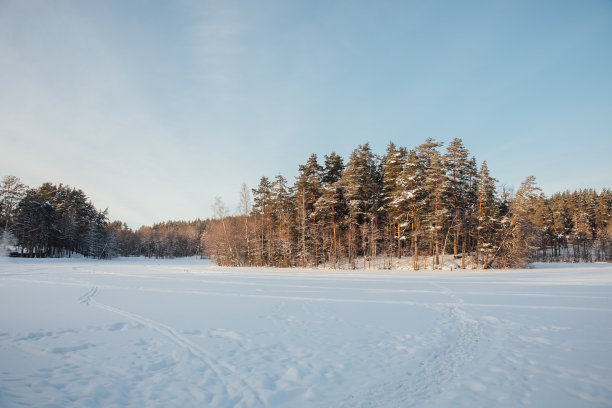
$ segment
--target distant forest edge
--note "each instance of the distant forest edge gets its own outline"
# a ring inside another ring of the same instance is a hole
[[[27,188],[16,176],[5,176],[0,183],[0,220],[4,247],[14,248],[14,256],[59,257],[77,253],[96,258],[108,258],[119,256],[175,257],[199,255],[210,257],[220,265],[237,266],[391,268],[406,262],[413,268],[441,268],[445,259],[452,258],[458,267],[497,268],[519,267],[533,261],[612,261],[612,191],[606,187],[599,193],[592,189],[556,193],[549,197],[544,196],[530,175],[516,191],[498,190],[485,161],[478,165],[459,139],[453,139],[444,152],[440,153],[441,143],[428,138],[424,143],[410,150],[390,143],[382,157],[374,154],[367,143],[356,148],[347,161],[335,153],[325,156],[321,165],[315,153],[302,165],[292,186],[280,173],[272,180],[263,176],[257,187],[251,190],[243,183],[240,193],[240,204],[236,214],[230,214],[220,198],[215,201],[213,219],[189,221],[170,221],[132,230],[120,221],[109,222],[107,211],[97,210],[82,190],[48,183],[34,189]]]

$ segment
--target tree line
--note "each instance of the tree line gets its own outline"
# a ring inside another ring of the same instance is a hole
[[[59,184],[45,183],[37,188],[28,188],[16,176],[5,176],[0,183],[0,224],[4,245],[14,249],[13,255],[35,257],[72,256],[75,252],[89,257],[142,256],[161,258],[199,255],[209,257],[221,265],[295,267],[393,268],[407,263],[414,268],[441,268],[445,259],[452,258],[458,267],[501,268],[520,266],[532,261],[612,261],[612,191],[587,189],[544,196],[532,177],[528,177],[516,192],[503,188],[499,191],[485,161],[478,165],[460,139],[453,139],[443,152],[442,143],[429,139],[410,150],[390,143],[382,156],[373,153],[367,143],[356,148],[346,161],[335,153],[325,155],[321,164],[314,153],[298,169],[298,174],[292,185],[280,173],[272,179],[262,176],[256,188],[241,187],[239,210],[232,215],[219,197],[214,204],[214,217],[204,220],[163,222],[133,230],[120,221],[109,222],[107,210],[98,210],[82,190]]]
[[[116,239],[107,227],[107,211],[98,211],[84,193],[80,190],[61,185],[57,186],[50,183],[44,183],[39,188],[29,189],[16,176],[5,176],[0,185],[0,207],[2,218],[4,247],[11,243],[18,248],[20,256],[53,257],[68,256],[78,253],[93,257],[106,258],[115,256]]]
[[[15,176],[5,176],[0,183],[0,229],[2,233],[2,247],[14,249],[12,256],[37,257],[69,257],[76,253],[93,258],[112,258],[118,256],[143,256],[160,258],[190,256],[203,253],[200,238],[206,226],[206,221],[170,221],[142,227],[135,231],[120,221],[108,222],[108,210],[98,210],[82,190],[59,184],[45,183],[37,188],[28,188]]]
[[[185,257],[199,255],[204,255],[201,238],[207,224],[206,220],[197,219],[193,221],[168,221],[154,224],[150,226],[143,226],[136,230],[129,229],[126,224],[118,221],[109,224],[109,227],[118,238],[119,246],[119,256],[144,256],[150,258],[166,258]]]
[[[231,216],[219,198],[215,205],[215,215],[203,235],[207,255],[222,265],[268,266],[394,268],[402,258],[408,258],[412,268],[441,268],[444,259],[452,256],[460,267],[501,268],[521,266],[534,260],[551,261],[555,260],[582,261],[612,260],[612,192],[606,188],[599,194],[593,190],[558,193],[547,199],[536,185],[534,177],[528,177],[516,192],[498,189],[485,161],[478,164],[459,139],[452,140],[444,152],[439,151],[443,144],[428,138],[424,143],[409,150],[390,143],[382,157],[373,153],[367,143],[356,148],[346,162],[336,153],[325,155],[321,164],[314,153],[298,169],[298,175],[292,185],[280,174],[271,179],[262,176],[257,187],[250,190],[243,183],[238,214]]]

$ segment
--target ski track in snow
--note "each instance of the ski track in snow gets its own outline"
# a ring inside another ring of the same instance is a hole
[[[126,317],[131,320],[141,324],[152,329],[184,349],[208,366],[213,372],[223,387],[223,392],[234,399],[238,394],[239,400],[253,401],[259,404],[263,403],[257,391],[236,373],[236,368],[217,359],[203,348],[192,342],[180,334],[177,330],[170,326],[136,314],[98,302],[94,298],[100,290],[96,287],[94,287],[80,298],[79,302]]]
[[[4,303],[0,317],[0,406],[93,407],[186,406],[226,407],[325,406],[362,407],[417,407],[530,406],[612,407],[612,266],[601,265],[505,272],[463,271],[443,272],[348,272],[204,267],[193,262],[156,262],[138,259],[116,262],[73,261],[69,262],[0,262],[0,297]]]

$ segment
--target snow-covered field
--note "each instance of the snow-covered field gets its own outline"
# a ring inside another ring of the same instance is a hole
[[[370,407],[591,407],[612,405],[612,264],[566,265],[536,265],[536,269],[515,271],[373,272],[220,268],[195,259],[162,261],[133,259],[107,261],[77,260],[4,260],[0,261],[0,407],[79,407]]]

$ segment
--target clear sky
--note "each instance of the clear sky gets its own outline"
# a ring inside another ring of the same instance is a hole
[[[0,176],[14,174],[33,188],[46,181],[82,188],[98,208],[109,207],[110,218],[124,220],[132,227],[170,219],[189,219],[210,217],[214,196],[221,196],[231,210],[236,206],[242,181],[254,188],[262,175],[271,177],[280,172],[292,183],[299,167],[312,152],[322,156],[334,151],[346,158],[356,146],[369,141],[375,153],[383,154],[388,141],[411,148],[430,137],[446,143],[458,136],[479,162],[486,159],[493,175],[503,184],[517,188],[526,176],[534,175],[546,194],[567,189],[612,187],[612,0],[409,1],[123,1],[58,1],[0,0]]]

